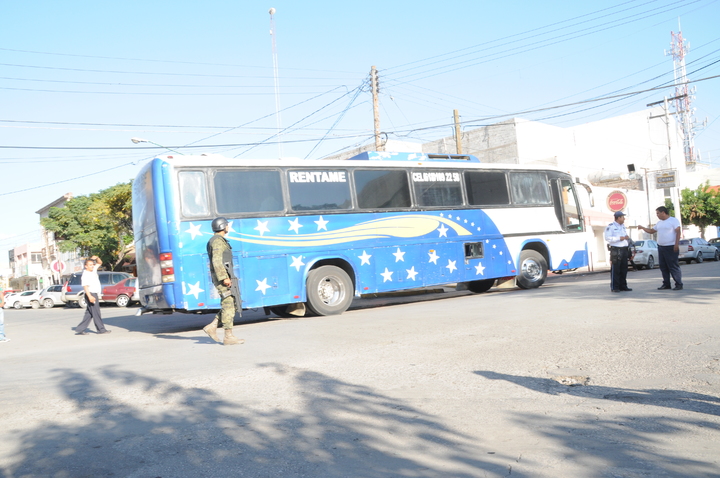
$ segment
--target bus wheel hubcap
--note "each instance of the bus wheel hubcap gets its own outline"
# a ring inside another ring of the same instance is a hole
[[[341,300],[343,294],[342,285],[338,280],[332,277],[327,277],[322,281],[320,283],[318,289],[318,295],[323,302],[329,305],[333,305]]]
[[[534,261],[530,260],[526,260],[522,266],[522,272],[525,277],[532,281],[536,281],[539,280],[542,274],[542,268]]]

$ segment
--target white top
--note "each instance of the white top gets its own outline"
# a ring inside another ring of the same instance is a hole
[[[102,290],[101,285],[97,271],[97,265],[92,272],[90,271],[84,270],[81,277],[81,284],[83,287],[88,286],[90,292],[96,294],[100,296]]]
[[[676,242],[676,229],[680,227],[680,223],[676,217],[670,216],[665,220],[661,220],[656,224],[654,228],[657,232],[657,244],[663,246],[674,246]]]
[[[610,246],[617,247],[626,247],[629,245],[627,240],[623,239],[621,240],[620,238],[628,235],[624,224],[620,224],[616,222],[612,222],[606,227],[604,235],[605,239],[609,244]]]

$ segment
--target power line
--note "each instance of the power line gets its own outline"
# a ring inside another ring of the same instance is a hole
[[[112,70],[88,69],[62,67],[58,67],[18,64],[0,63],[0,66],[49,70],[97,73],[126,74],[143,75],[171,76],[180,77],[193,77],[216,78],[244,78],[267,79],[274,78],[270,76],[244,75],[230,75],[210,74],[188,73],[152,72]],[[287,79],[302,80],[318,80],[339,79],[341,78],[317,77],[287,77]]]
[[[426,75],[419,78],[414,78],[413,81],[417,81],[439,75],[444,74],[501,59],[535,50],[578,38],[597,33],[641,20],[652,16],[656,16],[678,8],[680,7],[673,7],[654,13],[646,17],[632,19],[617,24],[613,24],[625,19],[635,17],[641,14],[633,15],[599,25],[553,37],[539,41],[537,39],[531,38],[533,42],[527,45],[523,45],[471,59],[428,70],[418,72],[395,78],[396,81],[406,78],[415,77],[421,75]],[[688,2],[684,0],[680,0],[673,3],[683,3],[684,6],[696,3],[704,0],[695,0]],[[667,6],[665,6],[640,13],[646,13],[654,11]],[[604,28],[598,28],[606,25],[611,25]],[[443,61],[449,61],[455,58],[451,58]]]

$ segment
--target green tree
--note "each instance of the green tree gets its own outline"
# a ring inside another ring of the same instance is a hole
[[[717,191],[711,189],[708,182],[694,190],[686,188],[681,191],[681,198],[680,202],[681,216],[683,224],[692,224],[696,226],[700,229],[701,237],[705,238],[705,229],[707,226],[720,224],[720,196]]]
[[[112,265],[115,270],[123,261],[127,253],[127,246],[132,243],[133,232],[132,225],[132,211],[131,182],[119,184],[88,196],[79,196],[70,200],[61,208],[51,208],[48,217],[41,220],[41,225],[55,233],[59,249],[66,252],[77,250],[85,257],[95,254],[99,256],[105,264]]]

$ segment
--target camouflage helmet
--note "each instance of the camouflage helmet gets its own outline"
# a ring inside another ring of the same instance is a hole
[[[214,232],[218,232],[223,231],[227,228],[228,224],[228,220],[224,217],[218,217],[212,221],[211,227],[213,231]]]

